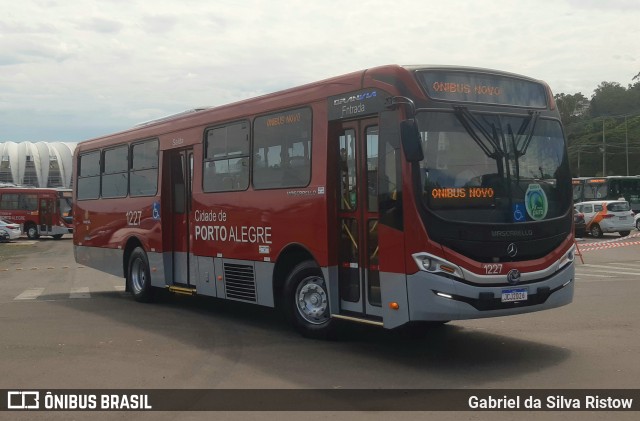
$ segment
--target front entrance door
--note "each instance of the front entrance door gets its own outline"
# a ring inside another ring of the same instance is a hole
[[[39,231],[42,233],[49,233],[52,229],[52,223],[54,207],[54,203],[52,200],[45,198],[41,198],[39,201],[39,208],[40,224]]]
[[[193,168],[193,153],[191,148],[169,152],[169,165],[171,193],[171,217],[172,253],[172,280],[174,284],[190,286],[192,282],[189,269],[190,237],[189,217],[191,205]]]
[[[362,120],[342,123],[336,133],[337,140],[334,152],[338,157],[338,242],[338,270],[341,313],[382,316],[381,306],[380,283],[378,262],[379,256],[377,228],[379,216],[378,209],[378,124],[377,119]]]

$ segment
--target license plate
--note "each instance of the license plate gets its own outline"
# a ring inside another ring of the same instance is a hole
[[[501,302],[511,302],[526,301],[528,298],[528,288],[515,288],[513,289],[503,289],[502,293]]]
[[[625,216],[620,216],[619,219],[621,220],[625,220],[628,218]]]

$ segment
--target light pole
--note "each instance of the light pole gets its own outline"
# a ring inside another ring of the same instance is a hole
[[[624,116],[625,126],[625,138],[626,158],[626,175],[629,176],[629,157],[628,142],[628,138],[627,119],[627,115]]]
[[[602,176],[606,178],[606,153],[605,132],[605,120],[603,117],[602,136],[602,153],[603,151],[602,164],[603,172]]]

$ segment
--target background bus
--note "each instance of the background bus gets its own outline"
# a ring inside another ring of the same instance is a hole
[[[636,213],[640,212],[640,176],[608,176],[606,177],[582,177],[573,179],[573,199],[575,203],[594,200],[617,200],[623,197],[630,205],[632,210]]]
[[[0,187],[0,217],[21,225],[23,231],[31,239],[37,239],[40,235],[51,236],[55,239],[60,239],[65,234],[72,233],[73,229],[72,206],[72,189],[36,188],[14,186],[12,187]]]
[[[543,82],[503,72],[458,67],[386,66],[354,73],[225,106],[183,113],[79,144],[74,157],[74,248],[77,262],[126,278],[126,286],[138,301],[151,301],[156,288],[282,308],[299,331],[311,336],[326,336],[339,319],[393,328],[411,322],[445,323],[450,320],[510,315],[558,307],[571,302],[573,294],[574,252],[569,164],[560,120],[551,92]]]

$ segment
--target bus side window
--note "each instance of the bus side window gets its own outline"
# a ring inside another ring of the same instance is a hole
[[[311,118],[312,114],[310,109],[302,108],[259,117],[254,120],[254,157],[260,156],[260,160],[254,159],[253,166],[253,185],[255,189],[264,189],[294,187],[303,187],[309,184],[311,177]]]
[[[233,191],[247,190],[249,182],[249,123],[245,121],[238,122],[217,127],[207,130],[205,137],[205,157],[203,169],[203,191],[208,192]]]

